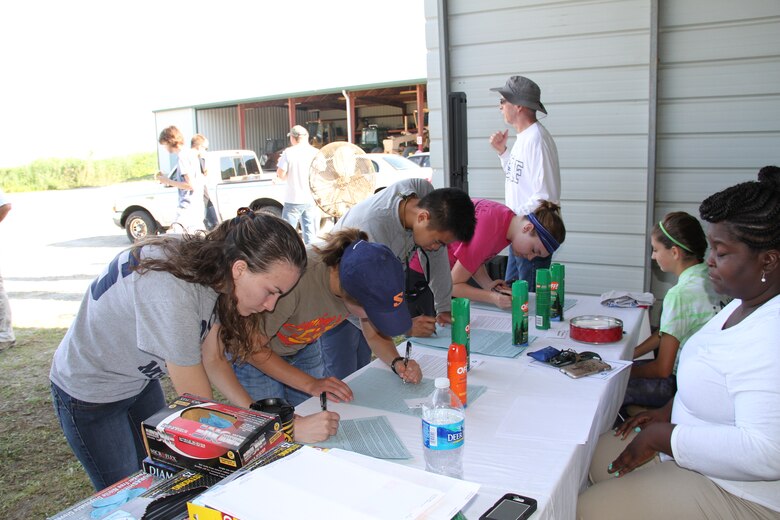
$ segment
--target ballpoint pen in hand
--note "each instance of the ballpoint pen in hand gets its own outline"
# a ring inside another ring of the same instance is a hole
[[[411,341],[407,341],[406,348],[406,352],[404,360],[404,367],[408,367],[408,362],[410,358],[411,353],[412,345]]]
[[[322,392],[320,395],[320,400],[321,410],[323,411],[327,411],[327,401],[326,392]]]

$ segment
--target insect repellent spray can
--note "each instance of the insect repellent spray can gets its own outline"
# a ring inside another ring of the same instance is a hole
[[[550,329],[550,292],[551,274],[550,269],[536,269],[536,309],[535,328],[541,330],[546,330]]]
[[[551,304],[550,321],[564,321],[565,285],[565,266],[559,263],[552,263],[550,269],[551,274],[550,293]]]
[[[466,298],[454,298],[451,303],[452,323],[452,342],[464,345],[466,350],[467,370],[470,369],[470,301]]]
[[[528,298],[528,282],[524,280],[516,280],[512,286],[512,335],[513,345],[518,346],[526,346],[528,343]]]
[[[453,342],[448,350],[447,365],[447,375],[450,382],[450,388],[459,398],[464,408],[467,406],[467,358],[466,347],[460,343]]]

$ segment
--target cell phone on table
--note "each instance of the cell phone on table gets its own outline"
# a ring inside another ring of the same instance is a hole
[[[611,370],[612,366],[598,359],[586,359],[567,366],[560,368],[560,371],[573,378],[580,378],[589,375],[605,371]]]
[[[537,502],[535,499],[523,496],[513,493],[507,493],[482,515],[479,520],[522,520],[527,519],[537,510]]]

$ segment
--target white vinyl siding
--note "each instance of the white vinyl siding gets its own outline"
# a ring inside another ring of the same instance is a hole
[[[643,291],[646,272],[651,269],[648,210],[656,221],[668,211],[686,211],[697,216],[699,202],[716,191],[744,180],[754,179],[759,167],[780,162],[780,0],[660,0],[658,4],[658,81],[655,135],[651,135],[652,0],[446,0],[448,9],[450,91],[467,93],[469,191],[474,196],[504,201],[504,181],[498,160],[488,143],[490,133],[507,128],[498,109],[498,93],[488,91],[516,73],[538,82],[549,116],[541,119],[556,141],[560,158],[563,212],[568,238],[554,259],[567,264],[567,290],[596,294],[612,289]],[[436,185],[446,184],[443,166],[437,0],[426,0],[431,159]],[[661,300],[671,281],[653,265],[650,289]],[[649,151],[656,140],[656,169],[648,174]]]
[[[569,2],[484,0],[479,2],[456,0],[448,2],[451,90],[466,92],[468,105],[469,190],[472,196],[504,201],[504,177],[496,154],[489,145],[488,136],[495,131],[507,129],[498,107],[499,95],[488,89],[503,85],[509,75],[522,74],[539,83],[549,115],[540,120],[554,137],[559,153],[562,184],[562,211],[567,227],[567,240],[554,258],[567,265],[567,291],[599,294],[610,288],[642,291],[646,234],[650,11],[650,0],[590,1]],[[429,100],[432,161],[434,168],[442,166],[440,116],[440,88],[435,20],[429,20],[429,75]],[[436,16],[436,2],[431,0],[425,5],[428,16]],[[515,131],[510,128],[511,145]]]
[[[658,143],[655,212],[656,221],[671,211],[686,211],[697,217],[699,203],[712,193],[742,181],[754,180],[760,166],[780,163],[780,4],[777,0],[718,1],[704,0],[677,2],[666,0],[659,4],[659,66]],[[661,296],[676,281],[653,265],[651,291]]]

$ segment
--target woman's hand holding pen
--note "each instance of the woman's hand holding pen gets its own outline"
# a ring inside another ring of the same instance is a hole
[[[304,391],[311,395],[316,396],[324,392],[328,393],[328,398],[334,402],[348,402],[353,400],[353,392],[347,384],[335,377],[326,377],[328,378],[317,379]]]
[[[301,443],[312,443],[324,441],[337,433],[340,416],[334,412],[325,411],[306,416],[295,415],[294,422],[294,441]]]

